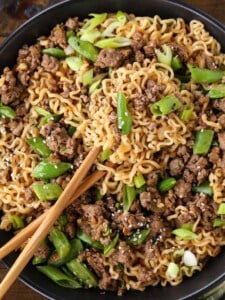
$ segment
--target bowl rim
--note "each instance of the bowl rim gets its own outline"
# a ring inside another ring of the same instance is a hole
[[[32,17],[27,20],[15,29],[3,42],[0,46],[0,54],[4,49],[12,40],[29,25],[30,25],[42,16],[60,7],[65,7],[70,4],[74,2],[84,2],[95,1],[93,0],[63,0],[59,2],[49,6],[39,12]],[[225,25],[209,14],[202,10],[180,0],[161,0],[161,2],[170,3],[175,4],[178,8],[182,8],[190,12],[195,12],[199,17],[207,19],[213,26],[221,29],[225,34]],[[187,295],[183,297],[179,298],[179,300],[188,300],[201,295],[203,292],[205,293],[219,285],[225,278],[225,270],[224,273],[217,277],[208,284],[201,288],[196,291],[192,291]],[[35,291],[48,299],[52,299],[54,300],[53,296],[50,296],[50,292],[40,285],[33,281],[25,275],[24,276],[23,271],[18,277],[22,282]],[[6,259],[2,259],[2,263],[9,269],[11,265]],[[118,298],[117,297],[116,293],[114,298]],[[45,293],[48,292],[48,295]],[[148,16],[148,14],[145,15]]]

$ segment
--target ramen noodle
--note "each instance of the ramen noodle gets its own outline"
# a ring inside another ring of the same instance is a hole
[[[4,230],[19,230],[49,208],[59,196],[86,155],[94,146],[102,146],[102,151],[92,170],[105,170],[105,176],[93,187],[67,208],[52,230],[49,237],[37,251],[33,262],[39,270],[51,278],[51,272],[60,272],[66,287],[96,286],[104,290],[115,290],[120,294],[129,289],[144,290],[146,286],[179,284],[185,276],[191,277],[194,272],[202,269],[209,258],[217,255],[225,243],[224,234],[225,216],[225,130],[225,57],[218,42],[213,38],[200,21],[194,20],[187,23],[182,19],[162,19],[158,16],[150,17],[139,17],[119,11],[115,14],[94,14],[82,21],[75,17],[55,26],[48,37],[42,35],[33,46],[24,45],[19,51],[16,64],[11,68],[4,68],[0,81],[0,206],[2,213],[0,228]],[[77,247],[72,253],[73,244]]]

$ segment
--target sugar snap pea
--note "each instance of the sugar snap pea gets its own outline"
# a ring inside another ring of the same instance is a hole
[[[8,118],[12,119],[16,118],[16,112],[9,106],[0,104],[0,115],[4,116]]]
[[[42,161],[35,167],[32,173],[32,176],[35,178],[48,179],[56,178],[65,173],[73,167],[71,163],[62,162],[54,164],[49,162],[43,161]]]
[[[49,184],[35,183],[37,184],[33,184],[31,187],[34,192],[41,202],[48,201],[57,200],[63,191],[61,187],[56,183],[47,183]]]
[[[98,285],[98,281],[94,273],[89,270],[86,265],[80,262],[79,261],[77,258],[74,259],[66,264],[66,265],[71,272],[78,278],[78,280],[86,286],[89,287],[97,287]]]
[[[48,157],[52,152],[48,147],[45,142],[45,140],[41,137],[33,137],[28,139],[27,138],[27,143],[37,152],[43,157]]]
[[[64,259],[70,253],[71,247],[71,246],[65,234],[57,228],[53,228],[50,232],[50,237],[53,244],[58,254],[60,259]]]
[[[47,54],[56,58],[65,58],[66,56],[66,55],[63,49],[57,47],[55,48],[46,48],[41,51],[45,54]]]

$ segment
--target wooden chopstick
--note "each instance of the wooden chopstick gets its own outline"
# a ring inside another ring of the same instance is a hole
[[[47,214],[49,210],[48,210],[38,217],[38,218],[33,221],[23,229],[17,234],[8,242],[0,248],[0,260],[4,258],[6,256],[13,251],[17,249],[32,236],[32,235],[38,227],[43,221]],[[87,177],[84,181],[79,187],[70,200],[68,204],[69,205],[76,199],[79,197],[98,181],[101,177],[102,178],[105,173],[104,171],[95,171],[94,173]],[[52,209],[53,207],[49,208]]]
[[[47,213],[43,221],[33,235],[6,275],[0,285],[0,299],[2,299],[5,294],[14,282],[18,276],[32,257],[35,252],[39,246],[41,242],[46,236],[64,209],[68,204],[74,193],[92,165],[97,157],[100,151],[100,147],[94,147],[89,153],[79,168],[75,173],[71,180],[57,201],[51,209]]]

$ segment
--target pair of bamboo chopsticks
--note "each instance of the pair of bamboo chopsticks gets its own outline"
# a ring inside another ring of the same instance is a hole
[[[41,242],[46,236],[55,222],[61,214],[63,210],[85,191],[89,188],[96,182],[104,175],[104,171],[97,171],[87,178],[82,185],[79,185],[96,159],[100,151],[100,147],[94,147],[87,156],[79,168],[75,173],[71,180],[57,201],[49,210],[34,221],[13,238],[12,240],[0,249],[0,259],[2,258],[21,245],[25,241],[33,234],[25,247],[12,266],[3,280],[0,285],[0,299],[2,299],[5,294],[29,261],[37,249]]]

